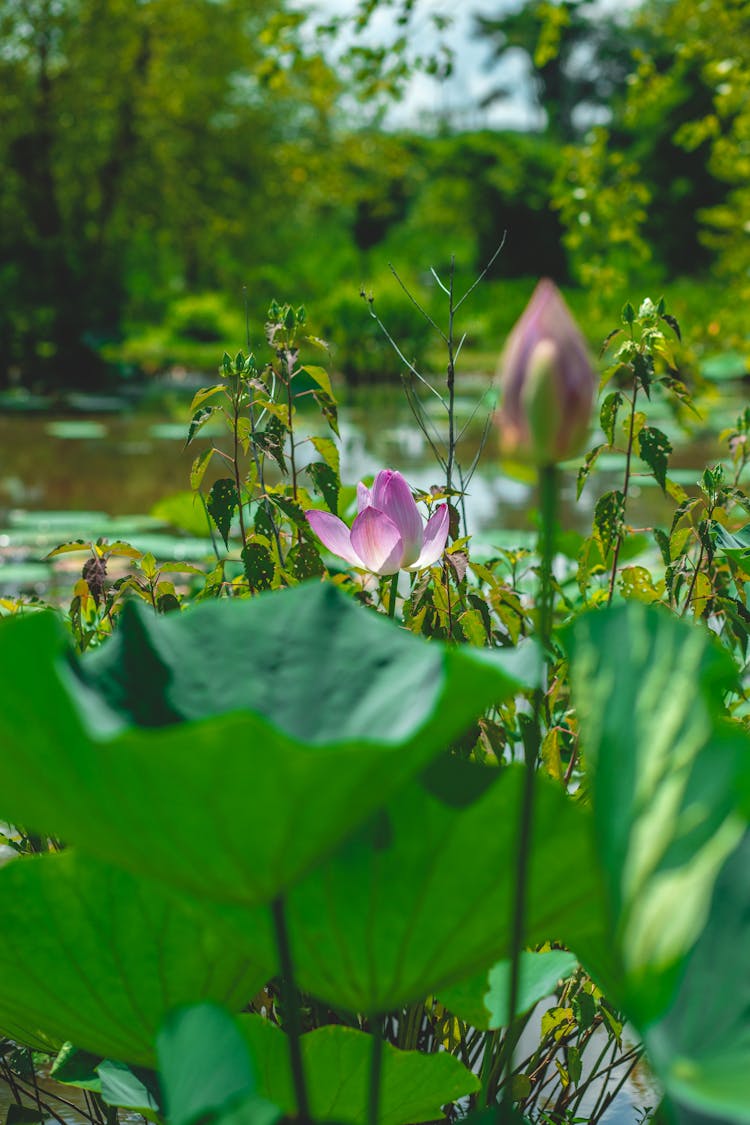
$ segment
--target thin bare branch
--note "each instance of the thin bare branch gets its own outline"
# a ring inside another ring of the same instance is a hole
[[[464,343],[467,337],[467,333],[464,333],[461,338],[455,352],[454,357],[454,363],[457,361]]]
[[[491,427],[492,421],[491,413],[486,419],[484,428],[477,452],[467,473],[465,484],[468,487],[475,472],[487,441]]]
[[[430,271],[441,289],[448,296],[450,296],[450,292],[448,288],[444,284],[435,270],[431,265],[430,267]]]
[[[374,309],[372,298],[364,297],[368,305],[370,314],[376,322],[390,344],[402,362],[416,379],[417,379],[436,397],[443,407],[447,410],[447,406],[439,392],[429,383],[405,356],[395,341]]]
[[[484,268],[469,288],[455,305],[455,311],[457,311],[463,303],[484,278],[496,260],[504,246],[505,241],[508,233],[504,231],[502,239],[500,244]]]
[[[448,343],[448,339],[443,331],[429,314],[416,299],[400,277],[393,265],[389,262],[389,268],[402,289],[412,303],[424,318],[440,335],[444,342]]]
[[[434,440],[428,429],[428,420],[421,403],[413,387],[406,378],[402,380],[407,401],[419,428],[425,437],[437,461],[445,472],[446,462],[436,443],[439,439],[436,434]]]

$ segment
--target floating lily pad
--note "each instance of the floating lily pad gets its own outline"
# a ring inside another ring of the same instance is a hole
[[[701,374],[707,379],[714,382],[719,382],[737,380],[748,374],[748,357],[736,351],[729,351],[703,359],[701,366]]]
[[[86,440],[100,440],[107,437],[107,428],[103,423],[93,420],[73,419],[71,420],[60,420],[52,421],[46,424],[45,430],[48,435],[57,439]]]

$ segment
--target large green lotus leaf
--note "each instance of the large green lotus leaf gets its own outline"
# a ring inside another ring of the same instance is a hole
[[[155,619],[120,657],[125,668],[142,663],[169,711],[170,724],[159,728],[125,727],[93,683],[82,689],[63,660],[64,639],[55,619],[45,614],[3,624],[0,633],[0,667],[6,703],[0,712],[0,815],[59,836],[107,860],[224,901],[255,903],[273,898],[341,840],[399,786],[439,752],[485,708],[518,690],[515,653],[505,660],[476,651],[443,648],[414,638],[380,616],[365,612],[333,588],[318,584],[241,602],[210,603],[184,613],[185,628],[162,661],[151,639],[172,638],[183,617]],[[223,707],[254,707],[258,711],[199,718]],[[176,699],[192,722],[177,722]],[[240,651],[253,655],[242,663]]]
[[[716,876],[743,833],[743,817],[736,812],[746,790],[750,742],[744,733],[725,724],[720,715],[724,693],[735,686],[736,673],[729,656],[713,644],[705,630],[654,608],[632,603],[626,607],[587,614],[578,620],[568,638],[572,661],[573,698],[579,717],[583,749],[592,773],[593,810],[600,856],[607,882],[612,936],[622,964],[619,974],[605,982],[610,998],[620,1003],[642,1030],[668,1009],[685,958],[705,926]]]
[[[271,1125],[280,1115],[278,1108],[264,1098],[258,1084],[257,1072],[245,1039],[235,1019],[223,1009],[208,1002],[175,1009],[169,1016],[158,1034],[157,1047],[161,1087],[165,1096],[169,1125],[188,1125],[234,1121],[242,1121],[250,1125]]]
[[[288,921],[300,986],[328,1002],[354,1011],[385,1012],[457,982],[509,953],[519,806],[524,767],[513,767],[497,772],[449,757],[428,771],[424,779],[405,786],[381,812],[288,894]],[[530,944],[556,938],[574,949],[585,949],[589,961],[607,957],[602,898],[587,814],[556,785],[538,779],[529,886],[527,939]]]
[[[750,1123],[750,833],[746,833],[740,846],[727,860],[716,883],[707,924],[688,960],[673,1003],[664,1019],[646,1031],[646,1046],[665,1088],[687,1119],[696,1113],[735,1123]]]
[[[365,1120],[372,1048],[372,1036],[347,1027],[331,1025],[303,1035],[300,1042],[311,1113],[318,1121],[334,1121],[360,1125]],[[458,1059],[445,1052],[430,1054],[400,1050],[385,1042],[383,1048],[381,1096],[378,1118],[379,1125],[404,1125],[442,1119],[442,1106],[480,1090],[480,1081]],[[248,1040],[257,1072],[259,1092],[291,1115],[296,1110],[286,1035],[262,1016],[239,1016],[239,1021]]]
[[[408,743],[421,728],[444,720],[449,690],[453,696],[476,677],[484,684],[473,689],[471,705],[461,710],[458,723],[467,723],[483,707],[488,690],[517,689],[519,680],[513,670],[524,665],[517,652],[491,654],[427,644],[379,615],[365,610],[331,584],[317,582],[244,600],[222,599],[198,604],[184,613],[157,616],[140,602],[126,605],[118,631],[105,647],[79,662],[80,677],[129,723],[140,726],[158,726],[246,709],[260,715],[282,731],[311,746],[363,741],[389,745]]]
[[[441,991],[439,999],[451,1012],[475,1027],[486,1030],[503,1028],[508,1022],[510,969],[511,962],[506,959],[458,984]],[[515,1012],[519,1015],[527,1013],[539,1002],[554,992],[560,980],[571,976],[578,964],[575,955],[556,949],[542,952],[523,951],[520,960],[519,990]]]
[[[0,869],[0,916],[3,925],[0,946],[0,1028],[22,1042],[38,1047],[40,1029],[47,1045],[71,1040],[87,1051],[133,1063],[152,1065],[155,1035],[166,1013],[177,1004],[211,999],[239,1011],[274,972],[271,954],[265,963],[252,962],[203,906],[169,892],[162,884],[138,878],[71,851],[13,860]]]

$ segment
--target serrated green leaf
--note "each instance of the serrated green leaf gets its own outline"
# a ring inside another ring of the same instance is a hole
[[[577,476],[577,483],[576,498],[580,499],[582,491],[599,455],[606,446],[600,445],[587,452],[583,463],[579,469]]]
[[[666,435],[655,427],[646,426],[638,433],[639,455],[652,471],[662,490],[666,490],[666,475],[669,455],[672,451],[672,446]]]
[[[303,540],[297,544],[290,550],[286,560],[286,565],[291,571],[294,578],[300,581],[310,578],[322,576],[326,571],[315,544]]]
[[[334,402],[334,396],[329,374],[325,368],[313,365],[306,365],[300,370],[307,374],[320,389],[327,398]]]
[[[310,440],[316,450],[320,455],[325,463],[330,466],[338,478],[340,468],[340,460],[338,447],[334,441],[329,438],[313,436]]]
[[[619,391],[614,391],[607,395],[602,405],[600,412],[600,424],[607,440],[608,446],[613,446],[615,441],[615,430],[617,422],[617,417],[619,409],[623,401],[623,394]]]
[[[239,506],[239,497],[235,481],[230,478],[221,478],[213,483],[206,502],[207,509],[227,547],[233,517]]]
[[[215,450],[212,447],[201,452],[195,459],[192,464],[190,474],[190,485],[193,490],[197,491],[200,487],[207,469]]]
[[[224,384],[219,384],[207,388],[203,388],[197,391],[192,400],[189,410],[190,415],[194,417],[199,408],[209,399],[218,393],[226,390]]]
[[[203,406],[196,411],[191,420],[185,444],[186,448],[191,443],[193,439],[203,426],[213,415],[217,411],[218,407],[214,406]]]
[[[273,556],[267,547],[257,542],[251,541],[246,543],[242,550],[241,554],[245,575],[252,591],[266,590],[271,588],[275,571]]]
[[[622,533],[624,527],[625,507],[625,499],[622,491],[616,490],[605,494],[597,501],[594,512],[594,524],[600,537],[605,554],[607,554],[616,540]]]
[[[313,462],[306,467],[306,471],[313,482],[315,489],[322,495],[327,507],[334,515],[338,515],[339,480],[333,469],[327,464],[323,462]]]

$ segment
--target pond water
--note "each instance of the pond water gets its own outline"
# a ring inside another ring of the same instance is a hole
[[[0,593],[43,592],[56,584],[52,566],[42,560],[51,548],[70,538],[123,538],[161,558],[199,559],[212,553],[206,532],[175,538],[166,520],[149,515],[165,497],[188,490],[191,461],[212,439],[205,430],[187,450],[184,446],[189,400],[188,391],[166,397],[158,407],[70,413],[0,413]],[[399,388],[354,397],[340,407],[341,480],[350,484],[387,466],[399,469],[414,487],[428,488],[444,479],[426,437],[419,429]],[[497,461],[495,433],[491,429],[477,468],[466,490],[465,509],[475,555],[498,546],[525,546],[534,539],[532,484],[504,473]],[[667,433],[676,449],[670,475],[685,487],[692,488],[706,463],[726,457],[715,436],[721,428],[732,424],[742,404],[738,387],[725,388],[704,405],[704,416],[687,439],[659,400],[649,405],[649,420]],[[625,459],[607,454],[578,502],[575,498],[575,467],[563,473],[561,522],[564,528],[588,529],[596,496],[621,484]],[[458,449],[458,462],[467,470],[479,450],[490,401],[489,380],[478,377],[468,381],[456,403],[459,425],[466,427]],[[674,507],[649,477],[634,477],[628,519],[635,526],[666,525]],[[445,414],[439,402],[433,398],[426,403],[427,422],[438,445],[446,434]],[[302,433],[324,433],[319,417],[302,410],[298,421]],[[314,453],[309,442],[299,450],[302,461]],[[227,474],[217,457],[212,479]]]

